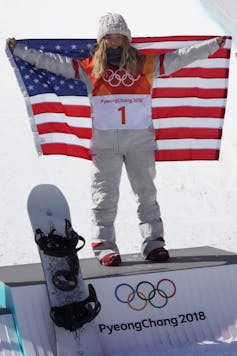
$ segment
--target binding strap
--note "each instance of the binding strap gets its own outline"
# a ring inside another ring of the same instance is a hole
[[[83,301],[79,302],[75,302],[59,307],[52,307],[50,315],[53,321],[58,327],[62,327],[70,331],[75,331],[80,328],[85,324],[93,320],[98,314],[101,308],[101,305],[97,298],[97,296],[94,288],[90,283],[88,286],[89,292],[89,296]]]
[[[46,254],[52,256],[59,257],[63,257],[71,255],[76,253],[84,247],[85,243],[85,239],[74,231],[69,220],[65,219],[65,236],[63,236],[56,234],[56,230],[52,229],[48,235],[45,235],[40,229],[36,229],[35,240],[38,245],[40,250],[41,250]],[[76,248],[78,241],[82,242],[80,246]]]

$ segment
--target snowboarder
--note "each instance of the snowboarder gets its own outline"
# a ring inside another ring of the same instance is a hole
[[[15,56],[19,57],[35,66],[65,77],[81,80],[86,84],[92,110],[93,130],[91,149],[93,166],[92,187],[92,206],[93,226],[92,247],[95,255],[103,266],[118,266],[122,261],[116,241],[114,222],[116,217],[119,194],[119,186],[122,169],[124,163],[138,206],[137,212],[142,239],[141,252],[146,260],[162,262],[169,260],[169,253],[165,247],[164,232],[159,205],[156,198],[157,192],[154,182],[156,171],[154,154],[157,149],[151,115],[151,97],[153,79],[163,75],[168,75],[198,59],[206,58],[225,44],[225,37],[218,37],[163,55],[141,55],[131,44],[131,33],[123,17],[119,14],[108,13],[100,18],[97,42],[90,57],[82,60],[69,58],[58,54],[44,53],[29,48],[19,43],[13,38],[9,39],[8,43]]]

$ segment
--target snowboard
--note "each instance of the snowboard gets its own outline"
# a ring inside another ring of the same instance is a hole
[[[56,186],[49,184],[42,184],[34,187],[29,195],[27,204],[28,212],[44,273],[50,306],[50,315],[54,323],[56,339],[56,344],[57,356],[74,356],[78,355],[93,356],[102,356],[103,352],[101,347],[97,329],[94,320],[100,310],[100,303],[97,298],[95,290],[91,284],[86,286],[81,273],[79,260],[77,253],[85,244],[84,238],[78,235],[72,228],[69,207],[66,199],[62,192]]]

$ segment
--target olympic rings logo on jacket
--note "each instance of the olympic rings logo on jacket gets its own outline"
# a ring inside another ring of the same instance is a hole
[[[135,82],[139,80],[141,76],[140,74],[134,74],[130,73],[126,70],[125,69],[121,70],[118,69],[114,71],[112,69],[108,69],[103,77],[103,80],[108,83],[109,83],[109,85],[113,87],[117,87],[121,85],[126,86],[124,87],[129,87],[133,86]]]
[[[139,282],[135,288],[131,285],[127,283],[122,283],[118,285],[115,289],[115,297],[120,303],[127,304],[129,308],[135,311],[140,311],[144,310],[149,303],[152,307],[160,309],[165,307],[167,304],[169,299],[173,297],[176,293],[176,285],[171,279],[163,278],[157,282],[157,284],[155,287],[150,281],[143,281]],[[155,303],[155,297],[157,300]]]

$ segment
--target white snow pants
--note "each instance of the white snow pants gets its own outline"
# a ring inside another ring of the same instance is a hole
[[[164,246],[163,233],[163,225],[160,214],[160,209],[156,199],[156,188],[154,182],[156,171],[154,155],[154,151],[147,151],[143,152],[135,151],[137,152],[117,153],[102,152],[93,154],[92,159],[93,163],[92,174],[92,220],[93,226],[92,247],[95,254],[100,260],[106,253],[115,252],[119,253],[116,243],[114,224],[116,216],[119,197],[119,187],[123,164],[125,164],[126,169],[130,183],[138,204],[137,213],[140,224],[139,225],[142,238],[141,251],[145,258],[153,249]]]

